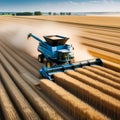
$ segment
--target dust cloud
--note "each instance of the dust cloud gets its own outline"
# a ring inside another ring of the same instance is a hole
[[[2,25],[2,29],[0,29],[0,36],[4,39],[6,40],[19,49],[20,49],[34,57],[37,58],[37,57],[39,53],[37,50],[37,47],[39,42],[31,38],[28,40],[27,41],[27,36],[30,32],[31,33],[35,35],[43,40],[43,37],[41,36],[48,35],[60,35],[65,36],[69,38],[70,38],[67,43],[72,45],[74,47],[74,51],[75,61],[85,60],[88,59],[92,58],[92,57],[87,51],[80,43],[80,37],[79,37],[81,33],[80,29],[73,26],[59,23],[55,22],[41,21],[32,21],[32,22],[28,20],[29,21],[24,21],[19,22],[15,21],[16,22],[10,22],[3,24]]]

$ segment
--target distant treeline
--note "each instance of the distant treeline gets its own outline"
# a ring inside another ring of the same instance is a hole
[[[16,16],[27,16],[38,15],[42,15],[42,12],[38,11],[34,11],[36,12],[18,12],[17,11]]]
[[[45,14],[39,11],[34,11],[36,12],[18,12],[17,11],[16,16],[26,16],[39,15],[43,15]],[[45,15],[71,15],[71,12],[59,12],[61,13],[53,12],[49,12]]]
[[[48,12],[48,15],[71,15],[71,12],[59,12],[61,13],[53,12]]]
[[[44,15],[70,15],[73,13],[69,12],[46,12],[36,11],[34,12],[0,12],[0,15],[6,15],[19,16],[31,16]]]
[[[71,15],[82,16],[97,15],[115,15],[113,14],[117,15],[116,14],[120,15],[120,12],[46,12],[36,11],[34,12],[0,12],[0,15],[5,16],[3,15],[10,16],[30,16],[43,15],[43,16],[46,15],[51,15],[56,16],[54,15],[63,16],[70,16]]]

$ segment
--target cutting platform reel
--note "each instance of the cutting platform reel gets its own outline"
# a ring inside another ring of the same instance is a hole
[[[41,75],[46,78],[50,80],[53,80],[54,79],[53,76],[55,73],[60,72],[64,72],[66,70],[73,70],[77,68],[81,68],[87,66],[91,66],[96,65],[103,66],[103,61],[102,63],[101,59],[97,58],[95,59],[91,59],[78,62],[69,64],[59,65],[53,67],[49,67],[49,68],[44,66],[44,68],[43,66],[40,70]]]

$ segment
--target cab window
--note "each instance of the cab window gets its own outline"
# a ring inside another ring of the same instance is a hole
[[[59,53],[59,60],[68,60],[69,58],[69,57],[68,53]]]

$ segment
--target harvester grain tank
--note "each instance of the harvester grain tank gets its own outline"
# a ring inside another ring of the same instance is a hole
[[[52,80],[52,75],[56,73],[57,72],[64,72],[66,70],[73,69],[81,67],[94,65],[98,65],[102,66],[103,64],[100,58],[93,59],[87,60],[74,63],[74,54],[70,51],[74,49],[71,45],[66,44],[66,43],[69,38],[63,36],[57,35],[53,35],[43,36],[46,41],[44,41],[34,35],[30,33],[28,36],[28,38],[31,37],[39,41],[38,50],[41,54],[38,55],[38,61],[45,64],[45,66],[44,66],[39,70],[41,75],[44,77],[50,79],[48,80]]]

